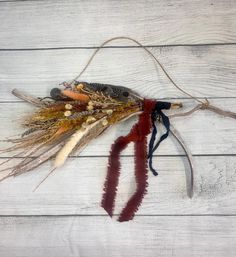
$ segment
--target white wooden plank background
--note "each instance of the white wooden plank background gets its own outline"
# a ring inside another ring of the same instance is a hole
[[[185,217],[137,217],[136,221],[120,224],[105,217],[75,217],[19,217],[21,218],[5,217],[0,220],[0,228],[2,233],[0,235],[1,242],[5,247],[0,247],[0,252],[1,256],[29,256],[29,251],[32,256],[43,257],[48,256],[52,257],[63,256],[71,257],[76,256],[90,257],[110,256],[118,257],[123,256],[151,257],[162,256],[211,256],[218,257],[235,255],[235,232],[236,228],[235,223],[235,217],[193,217],[189,216]]]
[[[86,148],[81,155],[72,157],[65,166],[56,172],[34,194],[32,190],[50,169],[51,163],[47,163],[33,172],[0,183],[0,256],[8,257],[101,256],[236,256],[236,214],[235,204],[236,198],[236,139],[235,120],[217,116],[209,111],[203,111],[186,118],[172,119],[173,123],[182,134],[193,154],[196,168],[194,194],[192,201],[186,197],[184,171],[188,166],[182,151],[172,137],[165,141],[158,151],[153,161],[161,174],[157,177],[149,176],[149,190],[135,219],[128,223],[121,224],[107,217],[100,205],[101,196],[110,145],[116,137],[127,132],[136,119],[131,120],[112,128]],[[0,140],[20,132],[19,120],[33,110],[30,106],[15,99],[9,92],[14,88],[23,89],[38,96],[44,96],[62,81],[72,79],[83,66],[95,47],[110,37],[124,35],[134,37],[149,47],[160,60],[177,83],[196,96],[201,97],[207,96],[216,105],[236,112],[236,2],[231,0],[201,1],[173,1],[110,1],[106,0],[86,1],[63,0],[57,1],[0,1]],[[82,79],[91,81],[104,82],[127,86],[148,97],[164,98],[169,97],[176,101],[183,101],[185,110],[192,108],[195,103],[187,99],[170,84],[161,71],[155,68],[152,62],[141,49],[125,41],[112,44],[98,55]],[[132,160],[132,147],[128,147],[121,158],[123,167],[118,194],[116,213],[118,213],[134,188]],[[4,154],[1,160],[9,156]],[[1,142],[1,148],[6,145]]]
[[[201,97],[205,96],[216,97],[236,97],[235,81],[236,79],[236,45],[219,46],[203,46],[153,47],[151,49],[160,60],[174,79],[185,89],[197,96]],[[42,96],[49,93],[50,87],[57,85],[63,81],[70,80],[75,77],[86,62],[94,50],[88,49],[56,49],[58,50],[30,51],[0,51],[1,66],[0,85],[3,91],[0,97],[0,101],[17,100],[9,94],[9,89],[15,88],[24,89],[32,93]],[[151,97],[154,93],[158,98],[169,97],[184,97],[183,93],[179,93],[167,79],[161,71],[157,71],[155,66],[149,56],[141,48],[113,48],[111,49],[103,49],[95,58],[92,64],[80,79],[83,80],[108,82],[113,81],[113,83],[118,85],[123,84],[136,90],[146,96]]]
[[[0,188],[0,203],[2,207],[0,211],[0,215],[72,215],[76,214],[91,215],[101,214],[105,215],[105,211],[100,207],[101,195],[106,172],[107,157],[83,157],[70,159],[63,169],[62,168],[56,172],[34,193],[32,192],[36,185],[43,179],[50,169],[49,163],[29,174],[25,174],[16,178],[12,178],[5,181]],[[148,192],[138,213],[144,215],[168,215],[191,214],[195,215],[220,214],[231,215],[236,213],[235,201],[236,199],[236,181],[235,177],[236,167],[236,162],[235,157],[229,156],[201,156],[195,157],[196,167],[195,179],[196,181],[194,191],[196,196],[191,200],[186,197],[185,180],[186,159],[182,157],[165,157],[163,156],[154,158],[154,164],[159,169],[160,177],[149,176],[149,187]],[[132,157],[122,157],[122,164],[124,168],[121,175],[118,193],[116,214],[119,212],[135,188],[132,163]]]
[[[203,1],[199,0],[193,1],[183,0],[167,1],[163,0],[155,1],[150,0],[128,1],[122,0],[102,1],[98,0],[80,1],[72,0],[68,1],[62,0],[56,1],[48,0],[46,1],[25,1],[3,2],[1,5],[1,12],[0,16],[1,24],[1,28],[0,37],[5,39],[0,41],[0,47],[5,49],[14,48],[20,49],[23,48],[80,47],[96,46],[106,38],[108,38],[119,35],[127,35],[142,40],[146,45],[187,44],[230,43],[235,43],[236,36],[235,25],[236,25],[235,14],[236,9],[234,0],[227,0]]]

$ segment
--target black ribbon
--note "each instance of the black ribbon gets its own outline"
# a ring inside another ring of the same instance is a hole
[[[154,109],[151,115],[152,123],[153,128],[152,133],[149,144],[148,158],[149,160],[149,167],[155,177],[156,176],[158,175],[157,171],[153,168],[152,160],[153,158],[153,154],[158,147],[159,147],[160,143],[168,137],[170,129],[170,123],[169,118],[161,111],[164,109],[170,109],[171,105],[171,103],[167,102],[163,102],[157,101]],[[162,135],[161,136],[157,143],[154,145],[156,139],[157,131],[156,122],[158,117],[160,117],[165,128],[166,128],[166,132]]]

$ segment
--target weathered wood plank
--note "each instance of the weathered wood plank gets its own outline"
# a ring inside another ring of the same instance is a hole
[[[0,17],[1,22],[0,27],[0,48],[29,48],[52,47],[83,46],[97,46],[106,39],[120,35],[127,35],[139,39],[145,44],[182,44],[217,43],[227,43],[236,42],[236,22],[235,18],[236,10],[236,6],[233,1],[228,0],[210,1],[189,1],[185,0],[177,1],[148,1],[142,0],[138,1],[104,1],[100,0],[80,1],[73,0],[69,1],[63,0],[57,2],[48,0],[49,1],[1,2]]]
[[[236,96],[236,89],[235,85],[236,75],[236,46],[190,46],[186,47],[176,47],[150,48],[159,59],[171,76],[180,86],[196,96],[227,97]],[[70,81],[80,72],[94,50],[88,49],[79,49],[75,50],[33,51],[0,52],[0,101],[16,100],[10,93],[11,89],[16,88],[23,89],[30,93],[41,96],[48,94],[51,88],[66,80]],[[168,80],[160,69],[157,70],[153,62],[142,49],[133,48],[125,49],[116,48],[114,49],[103,49],[95,58],[91,65],[81,78],[81,80],[93,81],[127,86],[136,90],[146,97],[181,97],[185,96],[177,90]]]
[[[236,132],[235,127],[236,121],[233,119],[223,117],[208,111],[199,111],[191,116],[172,119],[172,123],[179,131],[191,150],[193,154],[197,155],[202,154],[236,154]],[[28,105],[27,104],[18,102],[19,103],[4,103],[0,104],[0,140],[10,137],[23,132],[24,131],[20,126],[20,122],[35,109]],[[131,127],[137,120],[137,118],[133,118],[120,124],[115,125],[98,138],[89,144],[89,146],[79,155],[84,156],[104,156],[109,154],[110,147],[114,140],[119,136],[127,134]],[[182,150],[174,139],[171,137],[163,142],[156,153],[159,155],[174,155],[183,154]],[[234,98],[230,99],[211,99],[212,103],[227,110],[231,110],[236,112],[236,103]],[[195,102],[188,100],[183,100],[184,108],[180,112],[189,110],[195,106]],[[131,144],[124,152],[125,155],[133,155],[133,147]],[[0,145],[0,149],[7,147],[7,143],[1,142]],[[0,156],[12,156],[8,153]]]
[[[157,255],[161,257],[168,256],[196,257],[200,256],[217,257],[227,256],[228,257],[234,257],[236,250],[236,217],[136,217],[135,221],[121,224],[104,217],[40,217],[12,218],[8,218],[1,218],[0,223],[1,232],[0,237],[1,244],[0,251],[1,256],[10,257],[17,257],[21,256],[34,257],[64,257],[81,256],[85,257],[90,256],[98,257],[102,256],[106,257],[111,256],[117,257],[130,256],[144,257],[142,256],[156,257]]]
[[[64,167],[57,171],[46,180],[36,192],[32,192],[36,186],[45,176],[49,171],[53,163],[48,163],[30,173],[24,174],[15,178],[11,178],[0,183],[0,215],[48,215],[71,214],[81,214],[85,215],[92,214],[107,214],[100,206],[103,185],[106,173],[107,161],[106,157],[94,158],[82,157],[84,158],[75,158],[68,160]],[[189,214],[236,214],[235,199],[236,201],[236,158],[228,156],[194,157],[196,170],[195,175],[195,186],[194,190],[195,194],[192,199],[187,198],[185,186],[185,169],[189,169],[185,158],[181,157],[154,157],[154,166],[159,170],[159,176],[155,177],[149,172],[149,184],[148,193],[145,197],[143,203],[138,212],[138,215]],[[122,208],[135,189],[135,185],[133,171],[133,157],[126,157],[122,159],[122,170],[118,192],[115,213],[119,213]]]
[[[100,204],[107,163],[107,158],[100,155],[107,155],[111,144],[116,137],[127,132],[135,120],[124,123],[113,128],[89,146],[82,154],[82,158],[71,158],[63,168],[57,171],[34,193],[32,191],[50,169],[51,162],[32,172],[0,183],[0,215],[56,215],[53,217],[0,217],[0,256],[13,257],[23,257],[106,256],[180,256],[187,257],[210,256],[214,257],[235,256],[236,210],[235,204],[236,194],[236,151],[235,120],[219,117],[209,112],[200,112],[191,117],[173,121],[195,155],[215,154],[218,156],[194,156],[196,167],[194,197],[191,201],[186,197],[184,172],[187,167],[186,159],[178,156],[168,157],[154,157],[154,163],[160,173],[159,177],[149,176],[149,191],[134,221],[123,224],[117,223],[107,217],[89,216],[61,217],[57,215],[106,215]],[[104,40],[112,36],[125,35],[139,39],[146,45],[212,44],[236,43],[236,6],[231,0],[207,1],[138,1],[56,1],[25,1],[5,2],[0,0],[0,50],[16,48],[49,48],[92,47],[97,46]],[[37,96],[45,96],[52,87],[63,81],[72,79],[83,66],[93,50],[89,49],[62,49],[41,51],[0,51],[0,101],[5,103],[0,104],[0,140],[7,136],[20,132],[15,125],[31,108],[22,103],[6,103],[15,100],[9,93],[12,88],[23,89]],[[235,81],[236,77],[236,45],[210,46],[201,46],[188,46],[152,48],[177,83],[190,92],[198,96],[223,97],[236,97]],[[124,85],[137,90],[146,97],[183,97],[167,80],[163,74],[154,68],[153,64],[139,48],[124,49],[106,49],[96,57],[94,62],[82,79],[86,80]],[[123,167],[115,213],[119,212],[135,188],[133,174],[132,157],[122,157]],[[157,153],[161,155],[177,155],[183,152],[169,139],[161,147]],[[227,109],[235,111],[235,98],[211,100]],[[181,217],[181,215],[216,215],[234,215],[234,217],[206,216],[189,216]],[[138,215],[180,215],[176,216],[143,217]],[[185,101],[186,109],[193,107],[193,101]],[[129,42],[118,42],[117,45],[131,46]],[[132,146],[123,153],[127,155],[132,154]],[[98,157],[87,157],[94,154]]]

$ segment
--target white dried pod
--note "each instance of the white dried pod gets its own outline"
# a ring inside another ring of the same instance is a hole
[[[108,109],[107,111],[106,109],[106,113],[109,115],[110,115],[114,112],[113,111],[112,109]]]
[[[87,127],[87,123],[85,122],[83,122],[81,126],[82,129],[86,129]]]
[[[107,126],[108,124],[107,118],[106,120],[105,118],[102,122],[103,127],[104,126]]]
[[[71,116],[72,112],[71,114],[71,111],[67,110],[69,111],[65,111],[64,114],[64,116],[67,117]]]
[[[87,111],[88,110],[90,111],[94,109],[93,105],[88,105],[87,107]]]
[[[70,104],[66,104],[65,107],[66,110],[70,110],[74,107]]]
[[[89,116],[86,121],[87,124],[90,124],[96,121],[96,118],[92,117],[94,116]]]

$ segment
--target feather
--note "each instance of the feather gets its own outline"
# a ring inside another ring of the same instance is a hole
[[[76,145],[73,150],[73,152],[79,153],[94,139],[103,133],[109,126],[109,125],[104,126],[104,125],[102,126],[97,126],[91,129],[90,130],[88,134],[79,141]]]
[[[77,152],[77,154],[81,152],[89,143],[91,141],[100,135],[109,127],[110,127],[109,125],[105,126],[104,125],[102,126],[97,126],[91,129],[90,130],[88,134],[78,143],[77,144],[74,149],[73,152]],[[141,114],[140,110],[125,117],[122,117],[119,122],[119,123],[127,120],[134,116]]]

